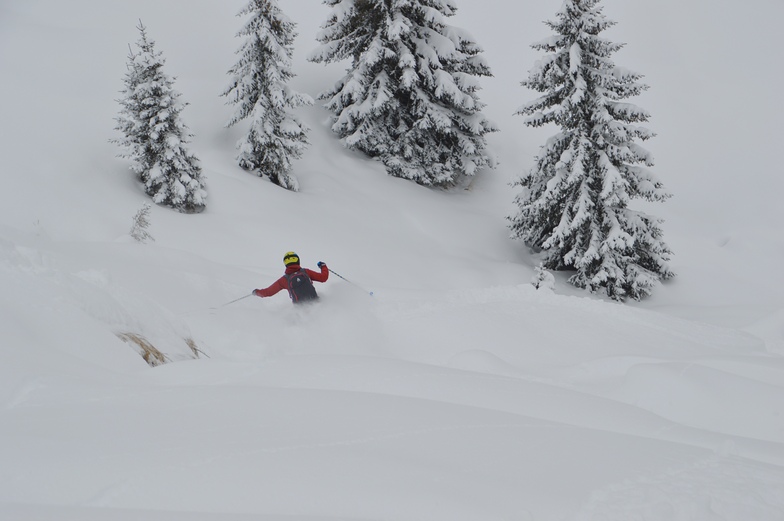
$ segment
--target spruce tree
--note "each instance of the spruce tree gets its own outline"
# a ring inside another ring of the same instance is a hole
[[[138,27],[140,38],[137,43],[138,50],[129,54],[128,69],[124,81],[124,97],[119,101],[121,108],[115,128],[123,134],[123,138],[112,140],[124,149],[119,157],[130,158],[133,163],[131,167],[137,174],[146,192],[156,204],[165,205],[185,213],[201,212],[205,206],[206,193],[199,160],[186,149],[191,135],[179,116],[185,105],[179,101],[180,94],[173,89],[173,79],[163,72],[164,60],[161,53],[155,50],[154,41],[147,37],[146,27],[140,22]]]
[[[243,169],[255,171],[260,176],[268,176],[271,181],[287,189],[298,190],[296,178],[290,174],[293,160],[301,157],[308,144],[307,133],[310,129],[291,114],[291,109],[301,106],[314,104],[310,96],[293,91],[287,84],[294,75],[291,70],[292,46],[296,35],[295,24],[282,13],[275,0],[251,0],[238,16],[250,15],[250,19],[236,35],[247,39],[237,53],[240,59],[228,72],[232,76],[231,83],[221,95],[228,97],[231,104],[237,105],[236,111],[227,126],[232,126],[247,118],[251,121],[250,128],[245,138],[238,143],[239,154],[237,160]]]
[[[648,167],[653,166],[653,158],[636,140],[646,141],[655,134],[636,123],[648,121],[649,113],[623,100],[639,94],[648,87],[640,82],[641,75],[614,65],[610,56],[624,46],[600,38],[599,33],[615,24],[604,16],[598,0],[565,0],[556,21],[545,22],[557,34],[532,46],[547,53],[532,69],[523,85],[544,95],[519,109],[518,114],[527,116],[525,123],[533,128],[554,122],[561,131],[548,140],[535,160],[535,166],[517,182],[525,189],[515,198],[520,212],[510,218],[513,235],[545,253],[544,267],[557,270],[572,269],[577,271],[569,280],[574,285],[594,291],[602,289],[614,300],[646,297],[659,281],[674,276],[668,266],[671,252],[662,239],[661,220],[628,207],[631,200],[663,201],[670,196]]]
[[[498,129],[480,113],[484,106],[478,99],[478,76],[491,76],[490,69],[481,55],[482,50],[466,32],[447,24],[447,19],[457,13],[453,0],[323,0],[333,11],[318,37],[322,45],[310,56],[311,61],[328,63],[352,59],[348,72],[334,87],[318,96],[334,114],[332,129],[343,139],[345,144],[383,162],[389,174],[429,186],[452,186],[494,162],[487,152],[484,134]]]

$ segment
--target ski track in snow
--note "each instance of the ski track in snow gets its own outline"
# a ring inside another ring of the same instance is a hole
[[[656,475],[642,476],[594,492],[579,514],[570,519],[577,521],[627,521],[631,519],[693,519],[703,521],[716,521],[730,519],[750,519],[773,520],[779,518],[784,507],[784,472],[778,467],[755,464],[730,456],[714,456],[683,468]]]

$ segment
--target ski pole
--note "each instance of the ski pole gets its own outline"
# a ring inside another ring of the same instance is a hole
[[[336,276],[349,283],[360,289],[371,296],[375,295],[374,294],[373,291],[369,291],[353,282],[349,280],[337,273],[331,269],[328,268],[328,271]]]
[[[217,307],[221,308],[229,305],[230,304],[234,303],[249,297],[254,296],[254,293],[252,293],[239,298],[238,298],[226,303],[219,306]],[[212,308],[215,309],[217,308]]]
[[[226,303],[219,306],[214,307],[210,307],[209,310],[215,311],[216,310],[224,307],[254,295],[252,292],[251,294],[238,298]],[[194,311],[193,311],[182,313],[182,315],[188,315],[199,312],[205,310],[196,310]]]

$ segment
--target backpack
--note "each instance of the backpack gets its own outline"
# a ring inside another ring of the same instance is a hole
[[[304,269],[300,269],[300,270],[289,275],[285,275],[288,283],[288,287],[289,295],[293,303],[297,303],[309,301],[317,299],[318,296],[312,281]]]

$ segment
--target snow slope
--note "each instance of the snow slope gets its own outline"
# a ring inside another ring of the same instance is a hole
[[[302,109],[314,143],[295,168],[303,191],[290,193],[235,167],[233,146],[242,130],[222,128],[231,111],[219,96],[239,43],[233,37],[244,0],[8,1],[0,3],[0,100],[0,163],[5,181],[0,215],[0,520],[116,521],[551,520],[784,520],[784,313],[780,195],[784,188],[775,144],[782,138],[777,88],[784,74],[767,63],[784,9],[780,1],[659,3],[604,0],[606,14],[619,22],[606,36],[628,43],[615,62],[644,73],[651,88],[637,103],[651,112],[657,173],[677,197],[650,210],[663,217],[678,276],[644,302],[619,305],[569,287],[558,273],[554,292],[529,285],[537,260],[523,245],[508,240],[505,217],[513,209],[510,182],[519,176],[550,132],[525,129],[512,112],[533,95],[518,84],[538,56],[527,45],[549,34],[541,21],[552,16],[559,2],[460,1],[455,24],[467,28],[484,47],[495,76],[482,82],[486,112],[502,129],[488,139],[502,164],[457,193],[433,191],[387,176],[378,164],[339,146],[320,107]],[[182,115],[195,134],[191,149],[202,161],[210,192],[206,213],[188,216],[153,207],[150,244],[137,244],[128,237],[132,216],[147,200],[110,143],[128,43],[135,41],[137,18],[145,22],[189,106]],[[281,255],[293,248],[311,268],[319,259],[361,287],[330,277],[318,306],[295,310],[284,295],[221,305],[268,284],[281,274]],[[328,10],[296,0],[280,0],[281,7],[298,24],[295,88],[314,96],[338,77],[344,65],[323,67],[305,61]],[[172,362],[150,369],[127,335],[145,339]]]

